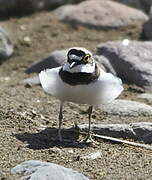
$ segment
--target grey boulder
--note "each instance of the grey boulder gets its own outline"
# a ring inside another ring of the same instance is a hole
[[[9,13],[7,12],[14,14],[22,13],[31,12],[39,10],[53,8],[62,4],[65,3],[65,0],[0,0],[0,13],[7,14]]]
[[[100,28],[105,29],[110,29],[122,27],[126,27],[127,26],[146,22],[148,19],[147,15],[146,15],[141,11],[113,1],[107,0],[108,1],[102,0],[87,0],[89,1],[84,1],[76,5],[64,5],[60,7],[53,11],[53,12],[61,21],[77,25],[84,25],[84,26]]]
[[[97,108],[101,108],[102,111],[108,113],[108,114],[124,116],[152,116],[152,107],[143,103],[140,103],[135,101],[127,100],[126,100],[119,99],[115,100],[109,104],[103,105]]]
[[[127,138],[142,141],[146,143],[152,143],[152,123],[150,122],[136,122],[138,123],[122,124],[97,124],[99,125],[92,124],[91,126],[91,130],[96,134],[118,138]],[[88,125],[86,124],[82,125],[78,125],[78,128],[82,131],[88,131]]]
[[[30,180],[90,180],[82,174],[72,169],[63,167],[63,166],[58,165],[53,163],[49,163],[36,160],[30,160],[22,163],[11,169],[11,173],[13,174],[17,174],[21,176],[25,176],[21,179]]]
[[[1,27],[0,28],[0,63],[4,60],[8,58],[12,55],[14,50],[14,46],[7,32]]]
[[[49,54],[49,56],[31,65],[26,69],[26,73],[31,73],[35,72],[39,73],[41,71],[45,69],[49,69],[54,68],[60,66],[65,63],[65,62],[67,59],[67,49],[63,49],[65,50],[59,50],[53,51],[53,52]]]
[[[152,4],[152,0],[121,0],[121,4],[122,3],[123,3],[132,7],[143,10],[144,11],[147,13],[149,13],[150,7]],[[119,2],[120,2],[120,0],[114,0]]]
[[[94,58],[98,63],[99,64],[103,66],[106,72],[109,72],[115,75],[117,75],[117,73],[116,72],[107,58],[101,55],[100,56],[98,55],[94,55]]]
[[[3,1],[5,0],[0,0],[0,12],[10,11],[8,10],[16,8],[15,7],[15,3],[16,5],[17,0],[7,0]]]
[[[111,41],[97,45],[97,54],[105,56],[109,61],[119,77],[125,82],[126,82],[140,86],[149,91],[152,91],[152,50],[151,52],[152,46],[152,42],[148,42],[130,41],[129,40],[125,42],[123,41]]]
[[[151,40],[152,40],[152,16],[149,20],[144,23],[143,28],[143,34],[146,39]]]

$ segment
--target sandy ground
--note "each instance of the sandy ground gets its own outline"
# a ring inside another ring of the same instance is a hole
[[[57,131],[57,122],[59,103],[55,98],[47,96],[42,90],[40,86],[27,87],[21,83],[23,79],[31,76],[24,73],[25,69],[32,63],[45,57],[52,51],[57,49],[61,49],[73,46],[83,46],[94,52],[96,51],[96,46],[100,43],[109,40],[120,40],[125,38],[138,39],[141,28],[134,26],[126,29],[107,31],[88,29],[81,27],[73,27],[58,22],[48,11],[35,14],[20,18],[11,18],[0,23],[4,27],[8,29],[15,43],[15,54],[7,61],[0,66],[0,128],[0,180],[17,180],[18,177],[10,175],[10,169],[16,165],[26,160],[39,160],[56,163],[68,167],[75,169],[94,180],[109,179],[130,179],[152,179],[152,151],[134,147],[98,140],[99,144],[92,147],[84,146],[78,142],[74,147],[69,143],[54,143],[50,138],[55,136]],[[87,106],[68,103],[64,107],[64,123],[63,127],[66,128],[73,126],[75,121],[79,124],[88,123],[87,110]],[[151,117],[126,117],[112,116],[105,114],[99,109],[93,113],[92,123],[124,123],[144,121],[152,121]],[[120,98],[136,100],[136,95],[144,91],[136,87],[125,85],[125,89]],[[101,158],[94,160],[85,160],[81,158],[82,156],[100,150],[102,154]],[[77,133],[64,131],[64,137],[69,138],[73,138],[78,141],[85,138],[81,136]],[[26,43],[23,39],[28,35],[31,41]]]

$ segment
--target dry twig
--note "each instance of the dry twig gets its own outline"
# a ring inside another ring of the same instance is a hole
[[[133,146],[145,148],[151,150],[152,150],[152,146],[150,145],[139,143],[134,142],[126,140],[124,140],[112,137],[105,136],[94,134],[92,134],[93,136],[99,138],[103,139],[108,140],[119,143],[126,144]]]

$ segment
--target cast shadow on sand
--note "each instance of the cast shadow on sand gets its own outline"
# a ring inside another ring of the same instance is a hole
[[[86,147],[86,144],[82,143],[79,140],[78,142],[79,136],[79,132],[75,130],[77,129],[72,128],[68,129],[62,129],[63,142],[56,141],[52,138],[55,138],[57,134],[57,130],[59,129],[53,128],[47,128],[37,133],[22,133],[13,135],[16,137],[16,138],[24,143],[26,143],[28,148],[36,150],[45,149],[55,147],[70,147],[81,148]]]

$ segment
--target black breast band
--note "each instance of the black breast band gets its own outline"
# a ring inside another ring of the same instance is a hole
[[[60,69],[59,74],[59,75],[62,80],[63,81],[68,84],[73,86],[83,84],[88,84],[93,82],[97,80],[100,74],[97,65],[95,67],[95,71],[92,73],[79,72],[77,73],[71,73],[67,71],[63,71],[63,68]]]

